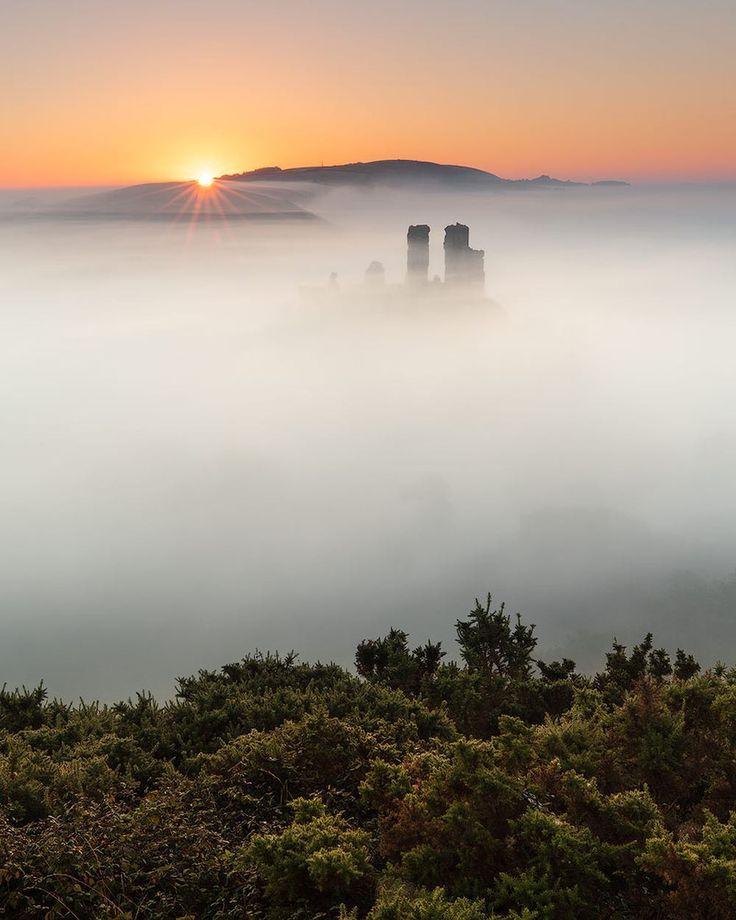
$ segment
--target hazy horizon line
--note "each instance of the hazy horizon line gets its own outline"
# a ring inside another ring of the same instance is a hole
[[[0,183],[0,192],[35,192],[67,190],[72,191],[119,189],[151,184],[180,183],[197,182],[195,177],[189,178],[156,178],[136,180],[109,181],[90,183],[79,182],[51,184],[29,184],[7,185]],[[728,178],[700,179],[648,179],[644,180],[628,179],[596,179],[584,178],[562,179],[557,175],[553,178],[589,186],[609,181],[625,183],[631,187],[640,189],[651,188],[667,189],[684,188],[715,188],[736,185],[736,177]],[[511,181],[522,181],[528,177],[514,177]],[[217,176],[214,181],[228,181]],[[489,193],[495,189],[488,189]],[[312,167],[302,167],[307,169]]]
[[[284,166],[274,163],[218,173],[215,178],[221,180],[225,177],[247,174],[266,169],[303,170],[389,162],[415,162],[479,170],[507,182],[530,181],[547,175],[559,181],[586,184],[610,182],[625,182],[632,186],[643,187],[649,186],[668,187],[696,186],[701,187],[729,185],[736,183],[736,175],[695,176],[691,175],[674,176],[670,175],[625,175],[606,173],[566,175],[544,170],[532,175],[504,175],[492,169],[460,162],[394,156],[369,159],[355,159],[332,163],[312,163]],[[197,176],[180,177],[164,176],[142,176],[137,178],[117,179],[89,182],[84,180],[76,181],[15,183],[7,184],[0,179],[0,189],[5,191],[120,188],[140,185],[173,182],[197,182]]]

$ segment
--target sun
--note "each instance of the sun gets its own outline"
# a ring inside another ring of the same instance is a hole
[[[214,181],[214,177],[211,173],[207,172],[203,172],[198,176],[196,180],[200,187],[205,188],[210,187]]]

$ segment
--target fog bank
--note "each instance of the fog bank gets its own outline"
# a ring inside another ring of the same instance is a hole
[[[320,222],[63,220],[27,216],[16,193],[0,193],[0,355],[3,476],[0,482],[0,679],[12,684],[46,681],[52,693],[113,698],[143,687],[170,694],[176,674],[233,660],[258,646],[349,663],[357,640],[399,624],[417,639],[451,637],[453,621],[489,588],[538,625],[543,652],[571,653],[587,667],[613,635],[631,642],[651,627],[669,645],[685,644],[707,660],[736,658],[733,572],[736,546],[736,495],[731,474],[736,458],[734,327],[736,189],[718,189],[590,189],[459,196],[339,191],[312,196],[305,204]],[[442,228],[457,219],[471,225],[471,245],[485,249],[489,305],[466,309],[319,307],[299,301],[298,285],[323,283],[334,270],[344,290],[360,282],[370,260],[383,261],[389,282],[403,282],[407,224],[431,224],[431,274],[442,272]]]

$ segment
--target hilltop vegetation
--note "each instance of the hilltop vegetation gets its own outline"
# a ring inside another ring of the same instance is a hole
[[[0,907],[4,916],[20,918],[338,918],[342,920],[556,920],[560,918],[732,918],[736,913],[736,673],[722,666],[703,672],[691,655],[655,648],[650,635],[630,650],[615,642],[599,675],[580,675],[572,661],[536,661],[536,630],[487,598],[456,624],[461,661],[448,661],[438,643],[412,648],[401,630],[358,644],[355,675],[334,664],[302,664],[295,655],[250,655],[237,663],[180,680],[176,700],[159,706],[147,693],[113,706],[49,701],[43,688],[0,693]]]

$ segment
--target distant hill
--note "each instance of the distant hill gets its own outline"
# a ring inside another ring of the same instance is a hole
[[[216,220],[224,218],[258,220],[319,219],[304,207],[319,191],[319,187],[387,188],[419,188],[435,191],[487,190],[584,187],[588,184],[541,175],[533,179],[509,180],[477,168],[413,160],[394,159],[351,164],[289,168],[267,167],[237,174],[222,176],[210,187],[204,188],[194,181],[146,183],[127,187],[72,195],[44,203],[29,197],[13,200],[10,212],[32,212],[35,216],[146,220]],[[629,184],[616,180],[601,180],[592,186],[617,187]]]
[[[338,165],[301,167],[282,169],[276,166],[261,168],[246,172],[220,177],[235,182],[308,182],[334,186],[345,185],[359,186],[380,185],[431,185],[452,188],[497,188],[514,187],[521,188],[585,186],[585,183],[557,179],[544,174],[532,179],[510,180],[477,168],[415,160],[392,159]],[[604,179],[600,184],[628,185],[628,183]]]
[[[150,183],[87,194],[69,199],[56,205],[53,213],[62,216],[100,217],[110,219],[178,220],[183,219],[264,219],[315,218],[312,214],[294,202],[293,197],[280,189],[244,189],[241,185],[219,180],[215,185],[204,189],[196,182],[172,182]]]

